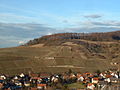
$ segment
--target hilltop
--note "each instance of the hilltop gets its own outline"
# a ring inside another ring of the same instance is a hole
[[[96,33],[62,33],[44,36],[30,41],[24,45],[17,47],[12,48],[8,48],[0,49],[0,72],[13,74],[15,73],[32,71],[35,72],[62,72],[67,71],[70,69],[74,70],[75,71],[85,72],[88,71],[94,72],[98,70],[102,70],[101,71],[109,69],[116,69],[120,68],[120,47],[120,41],[119,43],[120,37],[120,31],[114,31],[116,32]]]
[[[114,31],[116,32],[112,32],[100,33],[62,33],[56,34],[48,35],[38,38],[37,38],[33,40],[31,40],[27,43],[25,44],[27,45],[31,45],[43,43],[46,44],[48,42],[49,45],[50,41],[56,45],[57,44],[53,42],[58,41],[58,42],[63,41],[64,42],[76,39],[77,40],[82,40],[97,41],[116,41],[120,40],[120,31]]]

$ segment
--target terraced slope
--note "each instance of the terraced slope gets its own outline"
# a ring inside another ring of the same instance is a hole
[[[0,49],[0,72],[3,73],[14,74],[22,72],[27,72],[31,71],[36,72],[62,72],[67,71],[70,69],[75,70],[73,71],[78,71],[82,72],[91,71],[93,72],[97,70],[118,69],[117,68],[119,67],[120,63],[120,43],[117,41],[111,41],[113,42],[107,41],[94,41],[78,39],[71,39],[73,40],[68,40],[63,42],[62,40],[50,42],[49,44],[47,43],[24,46],[9,48]],[[56,42],[58,42],[61,44],[56,44]]]

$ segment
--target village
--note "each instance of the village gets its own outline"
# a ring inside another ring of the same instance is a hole
[[[113,70],[115,71],[110,70],[102,72],[98,71],[94,73],[86,72],[87,73],[73,72],[71,69],[66,72],[57,74],[45,73],[46,72],[38,73],[29,73],[27,74],[23,73],[16,75],[11,75],[13,76],[2,74],[0,74],[0,90],[120,90],[120,72]],[[77,83],[77,85],[78,85],[82,86],[78,88],[76,86],[74,87],[69,87],[69,85]]]

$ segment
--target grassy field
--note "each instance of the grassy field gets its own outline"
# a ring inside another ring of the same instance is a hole
[[[74,84],[70,84],[66,86],[69,87],[70,90],[73,89],[85,89],[86,88],[85,85],[84,85],[81,83],[72,83]]]

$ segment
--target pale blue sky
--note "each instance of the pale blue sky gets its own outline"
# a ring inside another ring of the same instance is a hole
[[[0,0],[0,32],[1,30],[0,37],[0,47],[4,47],[15,46],[34,38],[39,37],[43,35],[54,33],[67,32],[103,32],[119,30],[120,28],[120,0]],[[5,41],[4,43],[2,42]]]
[[[78,22],[89,19],[87,17],[87,19],[82,16],[91,14],[89,15],[96,14],[105,16],[101,19],[106,20],[115,20],[119,18],[120,20],[120,11],[119,7],[120,1],[118,0],[0,0],[0,12],[1,16],[0,18],[0,22],[13,23],[38,23],[47,24],[54,27],[59,27],[59,28],[63,27],[63,28],[67,27],[71,27],[69,26],[74,23],[75,24]],[[63,22],[66,21],[67,23]]]

